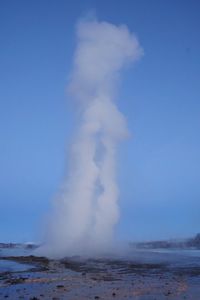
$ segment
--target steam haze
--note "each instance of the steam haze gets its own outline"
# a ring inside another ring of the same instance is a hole
[[[105,251],[112,246],[114,225],[118,222],[120,214],[118,202],[119,192],[116,180],[116,147],[120,141],[129,136],[125,117],[118,109],[114,101],[116,96],[117,86],[122,68],[137,61],[142,54],[142,50],[135,35],[131,33],[125,25],[117,26],[106,22],[90,21],[80,21],[77,27],[77,46],[75,51],[73,68],[68,88],[71,97],[80,112],[80,125],[71,148],[70,166],[62,188],[55,202],[54,210],[50,218],[44,245],[38,250],[46,255],[60,257],[67,255],[97,253]]]

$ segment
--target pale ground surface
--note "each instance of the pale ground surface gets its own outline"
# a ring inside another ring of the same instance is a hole
[[[200,300],[200,257],[193,257],[155,253],[138,253],[129,258],[111,258],[83,260],[79,258],[75,260],[68,259],[61,261],[50,261],[46,259],[40,259],[29,256],[10,258],[21,263],[32,264],[36,268],[28,271],[23,269],[15,272],[2,272],[0,276],[0,299],[53,299],[79,300],[94,299],[114,299],[121,300],[125,299],[146,300],[177,300],[181,299],[196,300]]]

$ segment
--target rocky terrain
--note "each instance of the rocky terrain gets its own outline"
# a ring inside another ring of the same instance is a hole
[[[67,258],[60,260],[50,260],[44,257],[25,256],[19,257],[2,257],[2,259],[16,261],[22,263],[30,264],[30,269],[23,272],[9,272],[1,273],[0,278],[0,299],[27,299],[31,300],[46,299],[59,300],[57,299],[74,300],[103,299],[107,300],[114,299],[161,300],[168,299],[179,300],[184,299],[189,300],[196,299],[200,293],[199,279],[200,277],[200,266],[173,266],[169,263],[164,262],[160,263],[140,262],[132,260],[122,259],[99,259],[83,259],[79,258],[73,259]]]
[[[121,257],[115,255],[107,257],[90,258],[74,257],[68,257],[58,260],[30,255],[37,246],[31,243],[26,245],[16,244],[2,244],[2,252],[0,252],[0,262],[13,263],[25,267],[21,269],[0,270],[0,299],[9,299],[14,300],[18,299],[35,300],[41,299],[62,300],[80,300],[101,299],[108,300],[112,299],[123,300],[183,300],[195,300],[199,299],[200,291],[200,256],[198,251],[199,247],[200,233],[193,238],[182,241],[161,241],[145,243],[140,243],[137,249],[130,248],[130,252]],[[25,254],[18,256],[9,254],[16,248],[26,249]],[[164,252],[156,252],[155,248],[162,248]],[[182,249],[189,249],[189,255],[180,249]],[[9,255],[4,255],[7,245],[8,251]],[[171,249],[179,249],[178,251],[173,252]],[[152,252],[151,247],[155,249]]]

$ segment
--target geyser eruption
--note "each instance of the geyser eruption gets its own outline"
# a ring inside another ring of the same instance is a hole
[[[70,161],[71,165],[64,183],[62,190],[56,200],[54,211],[49,223],[47,237],[40,251],[47,255],[60,257],[73,254],[90,254],[102,252],[111,246],[114,226],[119,218],[118,198],[119,194],[116,182],[115,157],[116,146],[120,140],[126,137],[128,133],[125,119],[114,102],[120,69],[128,63],[136,61],[141,55],[142,51],[136,38],[124,25],[118,26],[105,22],[89,21],[81,21],[77,27],[77,47],[74,59],[74,65],[69,86],[70,92],[78,105],[81,112],[80,116],[80,126],[71,150]]]

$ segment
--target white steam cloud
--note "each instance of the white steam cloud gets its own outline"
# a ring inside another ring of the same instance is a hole
[[[122,67],[139,59],[142,52],[136,37],[124,25],[118,26],[105,22],[89,21],[83,21],[78,24],[77,31],[78,42],[74,60],[74,65],[69,86],[70,92],[81,109],[81,120],[79,129],[72,147],[70,161],[71,165],[62,191],[56,201],[55,209],[48,230],[48,235],[44,244],[39,251],[47,255],[60,257],[73,254],[81,254],[101,252],[108,248],[112,244],[114,226],[119,218],[119,212],[118,201],[119,193],[116,181],[115,158],[116,146],[120,140],[124,139],[128,134],[125,118],[115,105],[114,101],[119,73]]]

